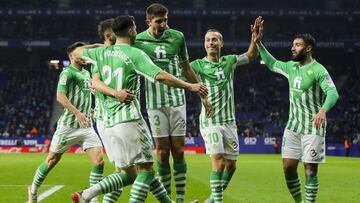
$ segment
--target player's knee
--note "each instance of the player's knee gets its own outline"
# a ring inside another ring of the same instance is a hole
[[[160,147],[162,148],[158,148],[157,151],[158,156],[162,159],[169,159],[166,157],[169,157],[170,151],[169,147]]]
[[[184,152],[183,148],[178,148],[180,149],[173,149],[171,150],[173,158],[176,160],[183,160],[184,158]]]
[[[313,165],[305,165],[305,173],[306,177],[315,177],[317,174],[317,167]]]
[[[227,160],[225,168],[227,171],[235,171],[236,169],[236,162],[232,160]]]

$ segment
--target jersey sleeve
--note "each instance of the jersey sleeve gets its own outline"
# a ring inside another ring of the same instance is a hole
[[[246,54],[242,54],[240,55],[235,55],[236,59],[236,64],[237,66],[247,64],[249,63],[249,59]]]
[[[194,60],[196,61],[192,61],[190,64],[191,67],[196,74],[198,74],[200,71],[200,66],[198,60]]]
[[[98,64],[97,63],[97,48],[93,48],[89,49],[83,49],[82,54],[82,58],[94,65]]]
[[[291,61],[287,62],[280,61],[273,57],[267,50],[264,46],[260,46],[259,49],[259,51],[261,58],[265,63],[265,64],[269,70],[283,75],[288,78],[289,77],[289,73],[293,63]]]
[[[97,65],[91,65],[91,76],[92,76],[99,72],[99,69]]]
[[[57,89],[58,92],[62,92],[67,93],[69,88],[69,86],[72,76],[70,72],[68,70],[64,69],[61,73],[59,77],[59,79]]]
[[[339,97],[337,90],[333,81],[329,74],[325,68],[324,68],[318,72],[316,76],[317,76],[317,80],[320,85],[321,88],[326,95],[325,101],[322,107],[323,108],[327,111],[329,111],[335,104]]]
[[[146,53],[138,49],[137,48],[136,53],[134,53],[134,57],[135,56],[133,61],[134,65],[134,68],[137,73],[143,76],[148,80],[152,82],[154,82],[157,74],[162,71],[158,66],[156,66]]]
[[[180,62],[188,61],[189,60],[189,56],[188,53],[185,39],[184,35],[181,35],[180,46],[179,54]]]

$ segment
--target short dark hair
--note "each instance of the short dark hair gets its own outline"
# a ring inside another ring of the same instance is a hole
[[[207,34],[209,32],[216,32],[220,34],[220,39],[223,40],[223,37],[220,31],[216,29],[210,28],[212,29],[208,29],[205,34]]]
[[[122,37],[127,35],[129,28],[135,25],[134,20],[135,22],[135,18],[133,16],[127,15],[124,15],[116,17],[112,26],[112,29],[116,36]]]
[[[151,19],[156,16],[163,16],[167,14],[168,13],[168,9],[163,5],[158,3],[155,3],[151,4],[151,5],[147,7],[146,12],[146,17],[147,19]]]
[[[104,20],[99,23],[98,26],[98,33],[101,40],[105,40],[105,38],[104,34],[106,30],[111,29],[112,29],[113,24],[114,22],[114,18],[110,18],[105,20]]]
[[[303,39],[303,42],[304,40],[306,46],[308,45],[312,46],[312,50],[314,50],[316,45],[316,41],[314,37],[308,33],[303,33],[295,35],[294,39],[298,38]]]
[[[84,46],[86,43],[82,42],[76,42],[68,46],[66,50],[66,54],[69,55],[71,53],[78,47]]]

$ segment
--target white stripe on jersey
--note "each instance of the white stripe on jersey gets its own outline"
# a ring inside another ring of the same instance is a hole
[[[301,97],[301,103],[303,104],[305,117],[304,135],[305,133],[306,135],[309,129],[309,121],[312,119],[309,119],[310,115],[310,113],[308,107],[306,103],[306,95],[309,93],[303,93]]]
[[[147,96],[148,102],[149,109],[150,108],[154,108],[153,98],[152,83],[150,81],[146,80],[145,81],[147,89],[148,97]]]
[[[309,95],[309,99],[311,114],[314,115],[315,109],[314,104],[313,106],[314,102],[313,93],[313,88],[312,86],[309,90],[310,94]],[[316,133],[316,128],[315,130],[314,125],[311,130],[311,135],[315,135]]]
[[[161,101],[161,97],[160,84],[161,83],[158,82],[154,83],[156,88],[155,87],[156,91],[155,89],[156,93],[157,103],[155,108],[161,108],[161,103],[160,105]]]

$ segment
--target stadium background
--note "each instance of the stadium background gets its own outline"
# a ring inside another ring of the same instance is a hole
[[[191,60],[204,57],[203,38],[205,31],[210,28],[215,28],[221,31],[224,37],[225,45],[222,55],[246,52],[250,38],[250,25],[259,14],[265,19],[264,41],[266,46],[275,57],[281,60],[289,60],[292,38],[296,33],[309,32],[318,40],[314,57],[327,68],[337,86],[340,96],[338,103],[328,114],[327,151],[329,155],[343,156],[345,152],[342,142],[346,136],[352,144],[350,156],[360,157],[360,98],[359,94],[360,58],[360,0],[354,0],[297,0],[289,1],[243,0],[239,1],[233,0],[174,0],[170,1],[156,1],[169,7],[169,26],[183,32],[186,38],[189,54]],[[145,8],[154,1],[142,0],[127,0],[123,1],[107,0],[42,0],[24,1],[0,1],[0,48],[1,52],[0,63],[0,153],[17,153],[22,151],[39,152],[45,151],[42,145],[47,138],[51,138],[55,123],[62,109],[55,99],[56,84],[60,70],[49,68],[48,62],[51,58],[66,62],[65,48],[74,41],[100,42],[97,32],[97,24],[102,20],[119,15],[127,14],[135,16],[138,32],[147,28],[145,21]],[[237,69],[235,73],[235,86],[236,115],[240,145],[240,151],[244,153],[274,153],[273,144],[276,138],[280,140],[288,117],[288,84],[284,77],[270,72],[258,60]],[[202,142],[198,128],[199,101],[195,94],[187,94],[187,126],[188,146],[201,148]],[[5,161],[9,157],[1,155]]]

